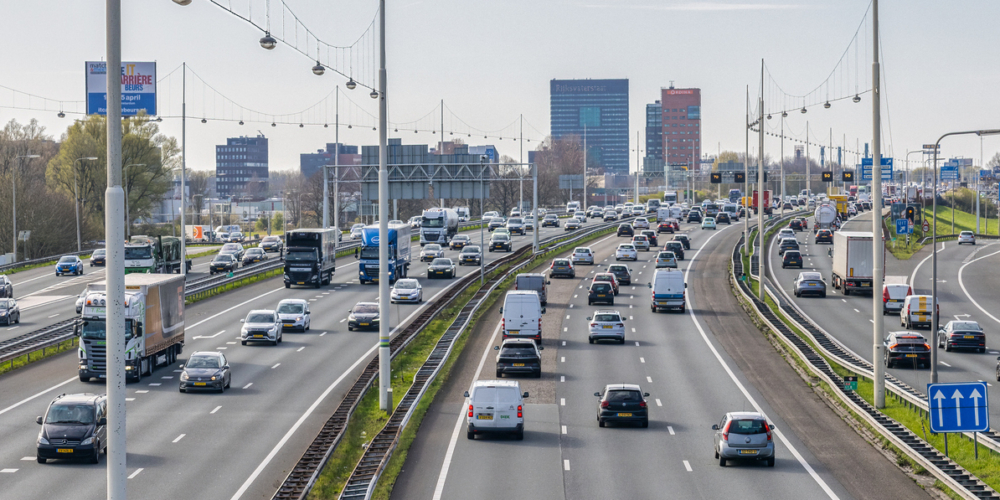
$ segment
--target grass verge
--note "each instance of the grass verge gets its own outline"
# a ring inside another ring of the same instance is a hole
[[[4,363],[0,365],[0,375],[17,369],[29,364],[61,353],[76,348],[78,339],[74,337],[59,344],[27,353]]]
[[[947,234],[956,234],[961,231],[976,231],[976,214],[953,209],[939,205],[937,208],[937,220],[939,236],[947,231]],[[923,210],[923,217],[933,226],[934,221],[932,208],[928,207]],[[981,217],[981,230],[991,229],[984,226],[987,219]],[[992,229],[983,234],[997,234],[996,228],[994,223]],[[952,224],[952,218],[954,215],[954,227]]]

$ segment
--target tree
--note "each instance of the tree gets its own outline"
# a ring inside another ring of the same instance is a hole
[[[211,173],[205,171],[194,171],[188,176],[187,183],[189,191],[191,207],[195,215],[195,224],[201,224],[201,213],[205,205],[205,198],[208,197],[208,181]]]

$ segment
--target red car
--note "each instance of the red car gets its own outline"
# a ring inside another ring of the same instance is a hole
[[[619,283],[617,277],[613,274],[609,272],[604,273],[597,273],[593,279],[592,284],[598,282],[608,282],[612,284],[613,291],[616,296],[619,294]]]

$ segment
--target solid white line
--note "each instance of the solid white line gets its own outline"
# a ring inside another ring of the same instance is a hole
[[[911,274],[910,278],[909,283],[911,287],[916,283],[915,278],[916,275],[921,266],[929,259],[934,255],[932,253],[926,257],[919,262]],[[944,246],[942,242],[942,251]]]
[[[78,377],[74,377],[63,382],[48,388],[44,390],[26,398],[4,409],[0,410],[0,415],[1,415],[39,397],[43,395],[78,379]]]
[[[685,466],[686,471],[690,472],[694,471],[693,470],[688,460],[683,460],[684,468]]]
[[[253,385],[253,383],[251,382],[241,388],[243,389],[247,389]]]
[[[176,443],[180,441],[180,440],[186,436],[186,434],[181,434],[171,442]]]
[[[570,461],[567,459],[565,459],[564,462],[564,469],[565,471],[569,471],[570,469]]]
[[[1000,323],[1000,319],[990,313],[977,302],[968,291],[964,285],[963,274],[965,267],[977,261],[1000,253],[1000,251],[998,251],[975,259],[961,266],[958,272],[958,280],[960,287],[969,300],[982,312],[995,321]]]
[[[561,426],[562,434],[567,434],[567,427],[566,425],[563,425]],[[31,458],[30,456],[29,458]]]
[[[210,410],[210,414],[214,414],[223,407],[221,406],[216,406],[211,412]]]
[[[144,470],[143,468],[137,468],[133,473],[128,476],[128,479],[132,479],[136,477],[140,472]]]
[[[57,314],[54,314],[50,316],[48,316],[49,319],[59,316],[59,313],[55,313]]]
[[[277,363],[270,368],[273,369],[274,369],[278,367],[282,363]]]

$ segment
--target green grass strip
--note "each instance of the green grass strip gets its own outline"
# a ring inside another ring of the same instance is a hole
[[[6,362],[0,365],[0,374],[4,374],[11,371],[18,369],[32,363],[61,353],[72,349],[76,349],[78,338],[75,337],[55,345],[35,350]]]

